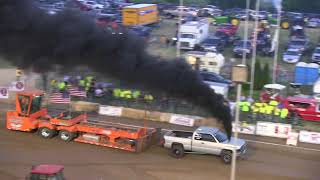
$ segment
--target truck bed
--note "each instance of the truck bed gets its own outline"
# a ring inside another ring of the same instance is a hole
[[[167,135],[170,136],[185,138],[190,138],[191,140],[193,133],[194,132],[179,131],[172,131],[172,133]]]
[[[192,140],[193,132],[179,131],[169,131],[171,132],[167,132],[164,136],[164,138],[165,144],[164,142],[164,147],[169,148],[171,148],[173,144],[179,143],[177,144],[182,144],[185,150],[190,151],[192,150]]]

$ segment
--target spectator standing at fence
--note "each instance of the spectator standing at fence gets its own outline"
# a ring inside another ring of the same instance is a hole
[[[262,104],[259,110],[260,115],[260,119],[264,119],[265,118],[266,108],[266,103],[262,103]]]
[[[242,120],[246,121],[248,117],[250,109],[250,103],[247,101],[240,101],[239,105],[240,107],[241,113],[240,117],[241,115],[241,120]]]
[[[92,79],[89,84],[88,93],[89,96],[92,97],[93,97],[93,96],[95,93],[95,88],[96,90],[95,84],[96,86],[96,80],[94,79]]]
[[[84,79],[80,79],[78,82],[78,86],[80,91],[84,91],[85,90],[85,86],[86,84]]]
[[[59,89],[57,80],[53,79],[53,81],[52,79],[50,83],[52,92],[57,92],[58,90]]]
[[[260,108],[262,105],[262,103],[256,102],[254,102],[251,108],[252,110],[252,116],[253,120],[255,120],[259,119],[259,112]]]
[[[166,38],[166,47],[168,48],[170,45],[170,40],[167,36]]]
[[[286,119],[289,113],[288,109],[286,108],[282,108],[280,113],[280,117],[283,122],[285,122]]]
[[[113,96],[116,98],[120,98],[121,94],[121,89],[117,88],[116,87],[113,91]]]
[[[160,38],[160,42],[163,47],[166,43],[166,36],[163,36],[163,34]]]
[[[137,90],[133,91],[132,95],[133,99],[138,100],[141,94],[141,92]]]
[[[273,117],[273,113],[274,107],[272,105],[266,104],[265,107],[265,113],[267,117],[268,120],[272,121]]]
[[[66,91],[67,85],[66,87],[66,82],[63,81],[59,83],[58,86],[60,92],[63,93]]]

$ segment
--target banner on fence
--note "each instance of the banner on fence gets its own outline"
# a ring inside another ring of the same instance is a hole
[[[289,133],[291,132],[292,126],[289,124],[274,123],[270,122],[258,122],[256,128],[256,133],[257,135],[266,136],[281,138],[287,138]]]
[[[317,132],[303,131],[304,130],[300,131],[299,136],[299,140],[300,142],[311,143],[316,144],[320,144],[320,133]]]
[[[299,133],[293,132],[289,132],[286,143],[286,145],[298,146],[297,145]]]
[[[194,126],[194,122],[195,120],[193,118],[181,115],[171,115],[169,123],[170,122],[171,124],[175,124],[180,125],[193,127]]]
[[[122,114],[122,107],[106,106],[99,106],[99,114],[103,115],[114,116],[120,117]]]
[[[25,83],[22,81],[13,81],[15,82],[11,82],[11,84],[9,88],[10,91],[23,91],[25,88]]]
[[[252,124],[239,124],[237,127],[237,131],[238,133],[247,134],[255,134],[256,126]],[[236,127],[235,123],[232,124],[233,130],[232,128],[233,132],[235,132],[236,128]]]

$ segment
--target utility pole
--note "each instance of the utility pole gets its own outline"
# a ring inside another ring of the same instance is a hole
[[[176,56],[178,59],[181,55],[180,49],[181,45],[180,40],[181,35],[180,30],[181,25],[182,13],[183,0],[179,0],[179,16],[178,23],[177,38],[177,43],[176,52]]]
[[[236,142],[238,138],[238,128],[240,112],[239,101],[240,103],[240,97],[242,93],[242,84],[237,82],[236,104],[235,121],[235,128],[234,137]],[[250,0],[246,0],[246,16],[244,30],[244,47],[247,47],[248,36],[249,12],[250,4]],[[234,149],[232,153],[231,171],[230,180],[235,180],[236,178],[236,149]],[[246,65],[246,53],[243,53],[242,61],[242,65]]]
[[[257,0],[256,3],[256,10],[255,8],[256,14],[255,20],[254,33],[253,45],[252,60],[251,67],[250,82],[250,86],[249,97],[252,98],[253,94],[254,83],[255,67],[256,60],[257,48],[257,39],[258,27],[259,19],[258,19],[260,4],[260,0]]]
[[[277,19],[277,24],[275,33],[273,41],[276,41],[272,43],[274,43],[274,49],[273,66],[272,83],[276,84],[277,69],[277,65],[279,49],[279,44],[280,30],[281,14],[281,5],[276,9],[278,10]]]

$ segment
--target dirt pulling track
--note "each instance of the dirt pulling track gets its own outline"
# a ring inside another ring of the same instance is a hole
[[[189,154],[182,159],[175,159],[167,155],[167,150],[156,146],[151,147],[148,151],[138,154],[131,153],[118,150],[91,145],[73,142],[68,143],[60,141],[58,138],[47,140],[31,133],[18,132],[6,130],[4,126],[4,114],[1,112],[0,135],[0,180],[23,179],[30,169],[32,165],[44,163],[56,163],[65,165],[65,174],[68,180],[100,180],[115,179],[124,180],[128,179],[133,180],[192,180],[211,179],[220,180],[229,179],[230,171],[230,166],[222,163],[219,157],[203,155],[195,155]],[[249,142],[248,159],[237,161],[237,179],[250,180],[300,180],[304,179],[319,180],[320,174],[320,151],[312,151],[300,149],[295,149]],[[153,122],[148,125],[153,126],[158,123]]]

